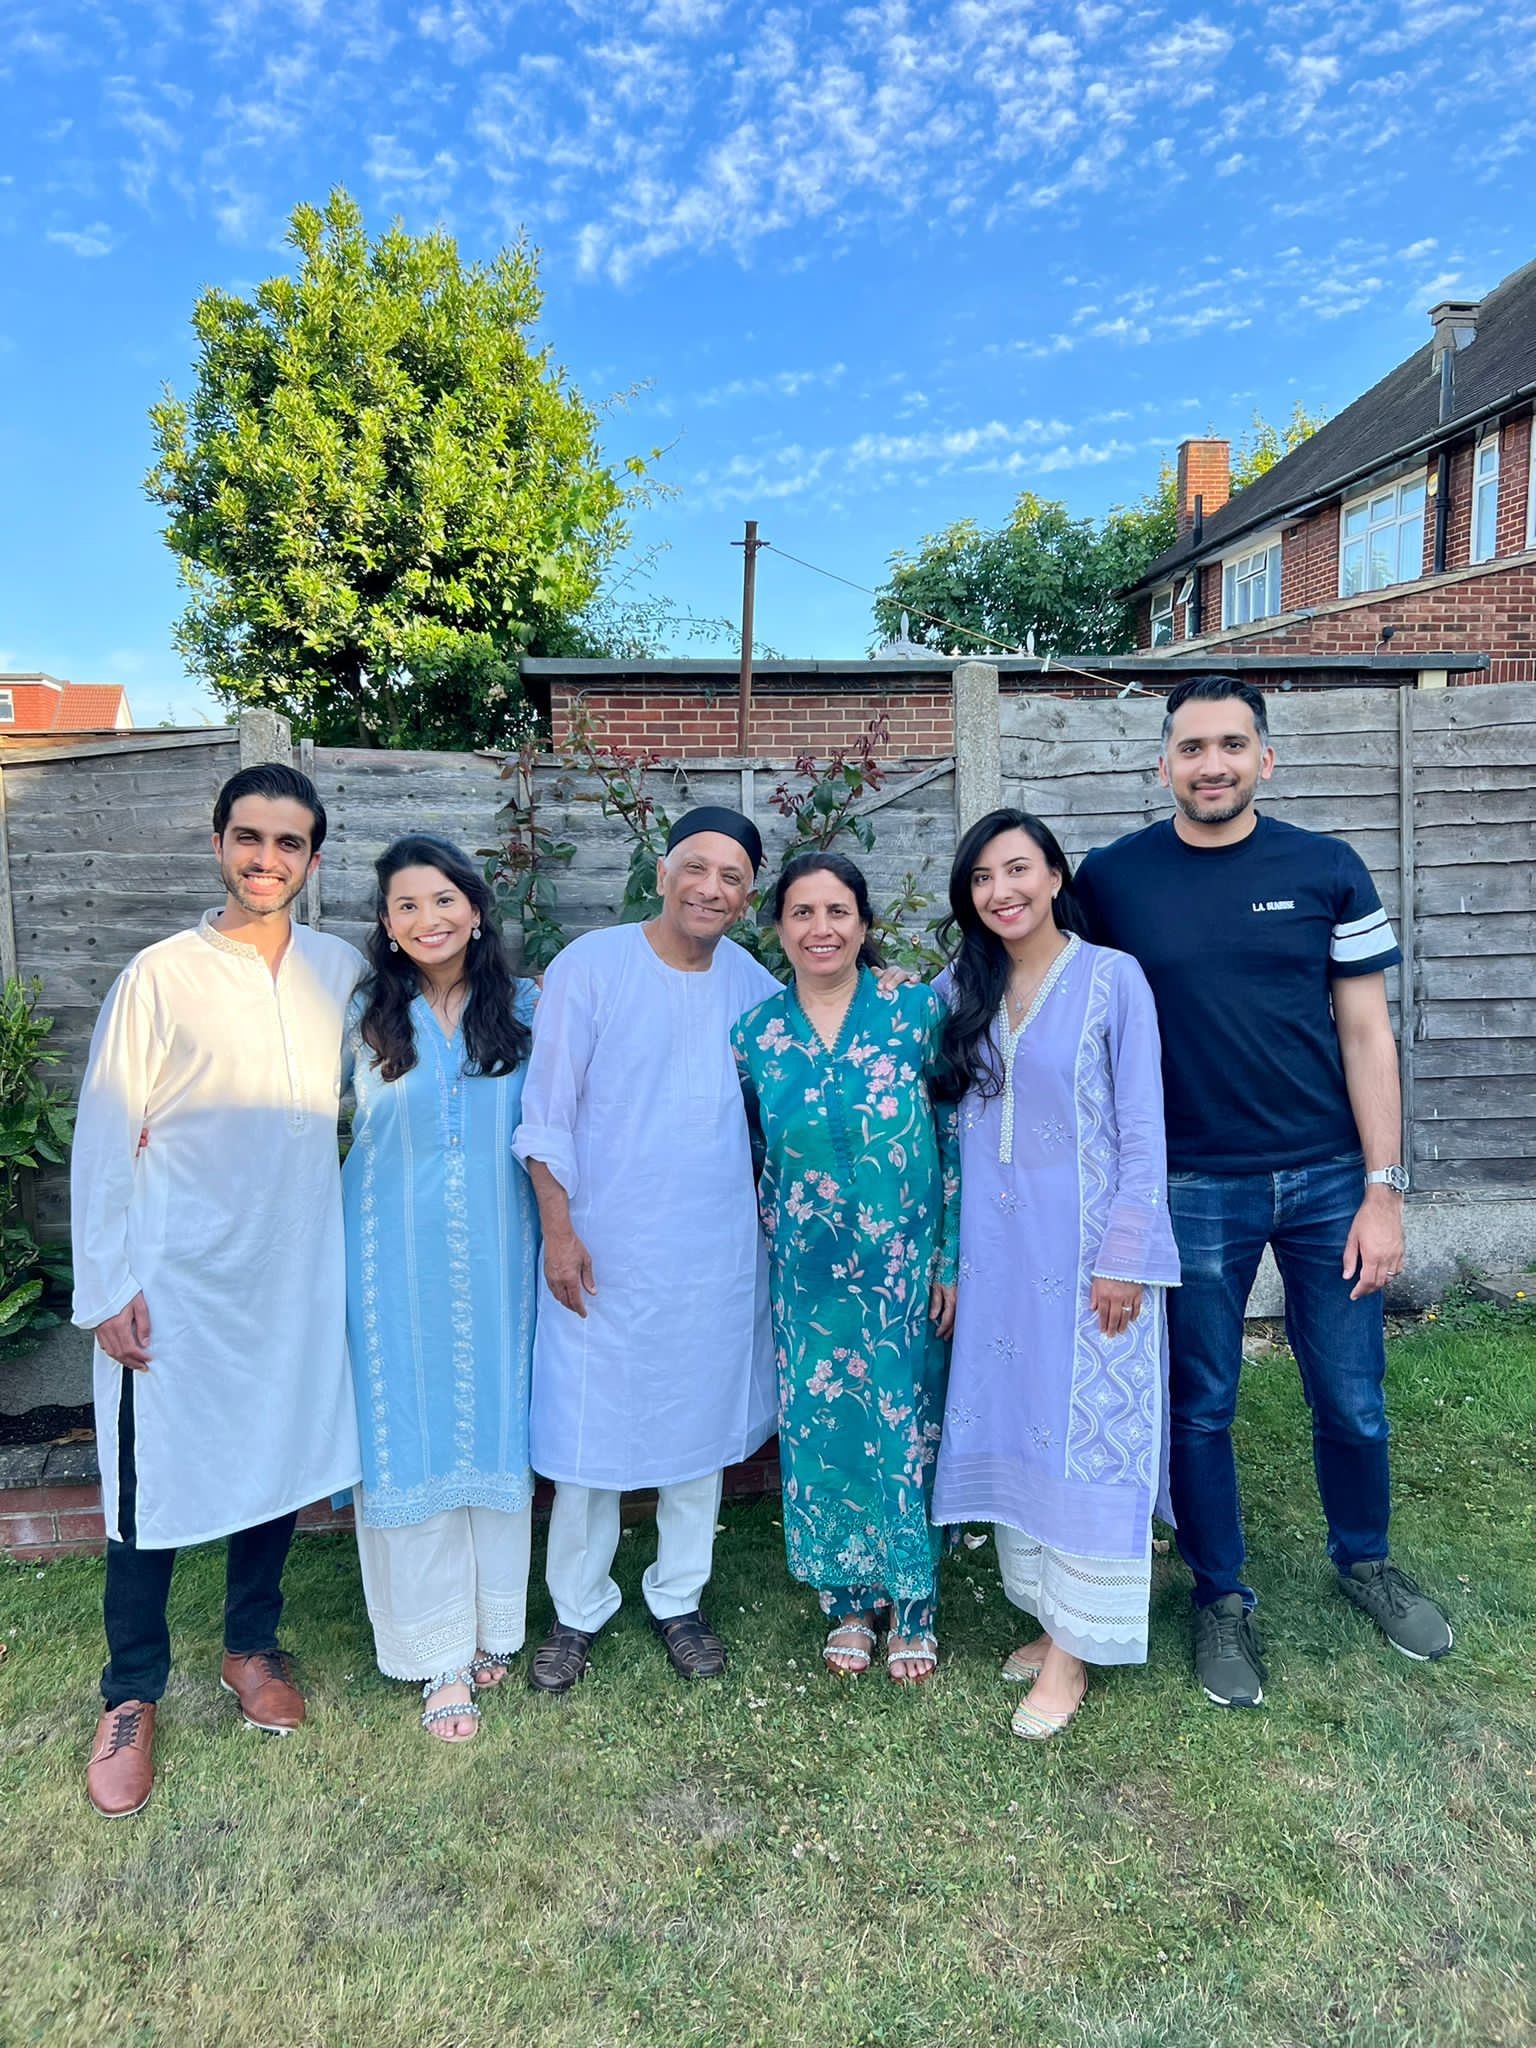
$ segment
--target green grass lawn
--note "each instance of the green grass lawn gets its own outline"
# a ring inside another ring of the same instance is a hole
[[[726,1508],[711,1603],[734,1657],[725,1681],[689,1689],[670,1675],[638,1609],[638,1579],[654,1538],[643,1525],[620,1545],[626,1607],[599,1644],[592,1679],[561,1703],[529,1694],[520,1659],[472,1745],[450,1750],[416,1732],[414,1694],[375,1673],[350,1539],[301,1539],[288,1570],[288,1636],[304,1667],[312,1720],[288,1741],[248,1732],[217,1687],[220,1553],[194,1552],[179,1566],[171,1610],[178,1663],[161,1716],[157,1793],[140,1819],[107,1825],[86,1808],[81,1773],[96,1710],[101,1566],[4,1567],[0,1725],[5,1963],[0,2042],[455,2047],[500,2044],[1084,2043],[1084,2048],[1313,2048],[1329,2043],[1503,2047],[1536,2042],[1536,1442],[1536,1331],[1529,1322],[1468,1314],[1393,1343],[1397,1555],[1452,1608],[1458,1648],[1437,1668],[1399,1659],[1330,1587],[1295,1369],[1283,1353],[1248,1370],[1239,1444],[1272,1683],[1261,1713],[1219,1713],[1191,1687],[1183,1569],[1158,1563],[1150,1667],[1103,1677],[1065,1740],[1027,1747],[1007,1732],[1014,1693],[995,1674],[1017,1626],[998,1589],[991,1546],[953,1554],[944,1569],[944,1668],[921,1691],[823,1676],[814,1599],[785,1579],[775,1503]],[[548,1620],[537,1550],[532,1628]]]

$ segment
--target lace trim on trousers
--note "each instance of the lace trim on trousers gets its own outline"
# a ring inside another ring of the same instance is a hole
[[[1036,1617],[1043,1628],[1062,1649],[1088,1663],[1107,1665],[1136,1664],[1146,1662],[1151,1568],[1151,1527],[1143,1560],[1103,1559],[1068,1554],[1036,1542],[1017,1529],[995,1523],[994,1531],[1004,1592],[1010,1602]]]

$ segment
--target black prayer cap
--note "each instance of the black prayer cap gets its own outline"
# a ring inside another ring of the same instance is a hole
[[[696,833],[713,832],[728,836],[741,845],[751,860],[754,876],[763,860],[763,843],[756,824],[742,814],[722,806],[705,805],[694,809],[676,821],[670,829],[666,844],[669,853],[682,841]]]

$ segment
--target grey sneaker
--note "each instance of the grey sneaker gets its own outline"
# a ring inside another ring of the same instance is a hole
[[[1444,1613],[1407,1574],[1385,1558],[1355,1565],[1338,1580],[1345,1596],[1375,1621],[1395,1649],[1415,1661],[1435,1661],[1453,1648],[1454,1634]]]
[[[1261,1705],[1267,1670],[1261,1658],[1253,1625],[1240,1594],[1231,1594],[1196,1610],[1194,1621],[1194,1659],[1197,1679],[1209,1700],[1222,1707],[1252,1708]]]

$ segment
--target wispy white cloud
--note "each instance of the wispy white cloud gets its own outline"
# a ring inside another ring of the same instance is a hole
[[[807,391],[830,388],[841,383],[847,373],[847,366],[842,361],[818,368],[786,370],[734,379],[701,392],[695,401],[699,406],[712,407],[743,399],[777,398],[792,399]]]
[[[78,257],[90,259],[103,257],[111,253],[117,244],[107,223],[97,221],[82,229],[74,230],[48,230],[47,241],[65,248]]]

